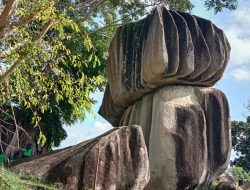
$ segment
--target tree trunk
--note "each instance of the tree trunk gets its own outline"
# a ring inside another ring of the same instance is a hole
[[[18,135],[17,130],[14,134],[10,143],[7,147],[5,151],[5,154],[7,158],[9,158],[14,155],[15,150],[12,148],[17,146],[17,141],[18,137],[17,133]]]

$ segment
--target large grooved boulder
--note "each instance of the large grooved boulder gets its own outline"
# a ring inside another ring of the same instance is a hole
[[[139,101],[127,108],[121,122],[122,125],[129,125],[136,124],[142,126],[145,140],[148,148],[149,156],[151,177],[150,182],[147,188],[151,190],[164,190],[199,189],[201,186],[208,185],[222,173],[227,167],[229,161],[231,146],[229,111],[227,100],[224,94],[219,90],[212,88],[208,88],[185,86],[168,86],[160,89],[152,93],[145,96]]]
[[[110,92],[114,103],[122,107],[126,107],[133,104],[137,100],[141,98],[146,94],[151,91],[165,85],[181,84],[197,86],[211,86],[221,78],[229,59],[230,50],[230,46],[222,30],[217,27],[210,21],[185,13],[170,11],[164,7],[158,6],[151,15],[138,22],[128,24],[119,28],[110,46],[108,64],[108,80],[110,87]]]
[[[63,189],[72,190],[105,190],[137,190],[144,189],[150,178],[148,155],[141,128],[138,126],[131,126],[129,127],[123,127],[112,130],[96,138],[62,150],[56,151],[38,158],[17,165],[13,167],[15,169],[25,171],[37,176],[41,179],[50,182],[57,182],[61,184]]]

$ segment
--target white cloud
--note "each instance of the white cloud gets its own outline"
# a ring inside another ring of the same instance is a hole
[[[68,136],[61,144],[60,148],[63,148],[68,146],[75,145],[79,143],[95,137],[100,135],[106,132],[111,129],[112,129],[112,127],[108,122],[104,121],[94,121],[93,125],[87,125],[83,123],[79,123],[71,127],[65,127],[66,133],[67,131]]]
[[[97,121],[96,123],[95,121],[94,128],[97,129],[99,131],[106,131],[107,128],[109,128],[110,124],[106,122],[105,123],[103,122]]]
[[[250,70],[249,68],[241,67],[242,68],[238,68],[231,71],[231,76],[232,74],[233,78],[239,81],[250,81]]]
[[[243,26],[249,26],[250,24],[250,17],[248,16],[250,9],[250,2],[245,0],[240,0],[239,2],[239,6],[237,10],[233,12],[232,13],[232,19],[238,22],[239,23],[243,24]]]
[[[93,127],[90,127],[89,134],[90,134],[94,137],[102,134],[107,131],[111,129],[112,127],[108,122],[104,121],[105,122],[97,121],[95,122]]]
[[[239,2],[239,6],[237,10],[230,12],[225,16],[222,18],[218,17],[219,19],[217,21],[222,29],[224,30],[227,37],[231,45],[232,50],[231,51],[231,57],[230,61],[231,65],[250,65],[250,29],[249,31],[250,25],[250,17],[248,16],[250,11],[250,2],[248,2],[244,0],[240,0]]]
[[[228,38],[231,45],[231,54],[230,63],[233,65],[240,65],[244,64],[246,65],[250,64],[250,34],[249,32],[249,36],[241,37],[239,32],[235,29],[234,28],[230,28],[225,31],[227,38]]]

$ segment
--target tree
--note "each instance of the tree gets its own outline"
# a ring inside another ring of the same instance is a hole
[[[232,121],[232,145],[234,150],[235,150],[238,157],[234,159],[231,163],[236,166],[242,167],[245,171],[250,172],[250,116],[248,116],[246,120],[246,122],[242,121]]]
[[[85,111],[90,111],[91,105],[93,101],[88,95],[101,86],[103,79],[98,58],[95,54],[95,49],[91,41],[86,32],[86,25],[79,25],[75,21],[70,18],[64,10],[60,10],[59,1],[15,1],[6,1],[6,5],[2,4],[2,10],[0,28],[2,34],[0,44],[1,50],[0,54],[1,72],[0,80],[1,84],[1,93],[0,100],[2,106],[4,104],[7,112],[13,104],[15,109],[16,118],[23,118],[17,114],[27,113],[25,120],[30,121],[29,125],[26,121],[26,129],[31,124],[40,129],[38,141],[44,142],[46,134],[47,142],[58,146],[60,141],[66,136],[62,126],[64,124],[72,124],[76,119],[83,118]],[[53,117],[48,127],[47,116]]]
[[[14,112],[19,120],[27,120],[24,125],[36,127],[40,131],[38,141],[44,142],[46,138],[50,144],[59,145],[59,141],[66,136],[61,125],[66,124],[70,125],[79,119],[83,119],[86,112],[91,112],[91,106],[95,100],[90,98],[90,93],[102,88],[105,83],[105,64],[107,57],[107,50],[111,39],[114,34],[117,27],[131,21],[137,20],[151,10],[155,5],[164,4],[173,10],[190,11],[193,6],[190,0],[150,0],[146,1],[134,0],[125,1],[111,0],[35,0],[4,0],[0,2],[0,81],[1,85],[0,92],[0,104],[4,106],[7,112],[13,107]],[[208,9],[214,8],[216,12],[220,11],[224,8],[235,9],[237,1],[233,0],[208,0],[204,2]],[[49,140],[50,136],[57,136],[56,140]],[[48,117],[56,123],[46,122]]]

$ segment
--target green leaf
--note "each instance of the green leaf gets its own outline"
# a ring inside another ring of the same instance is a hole
[[[88,27],[88,22],[86,21],[83,22],[83,27],[86,28]]]

